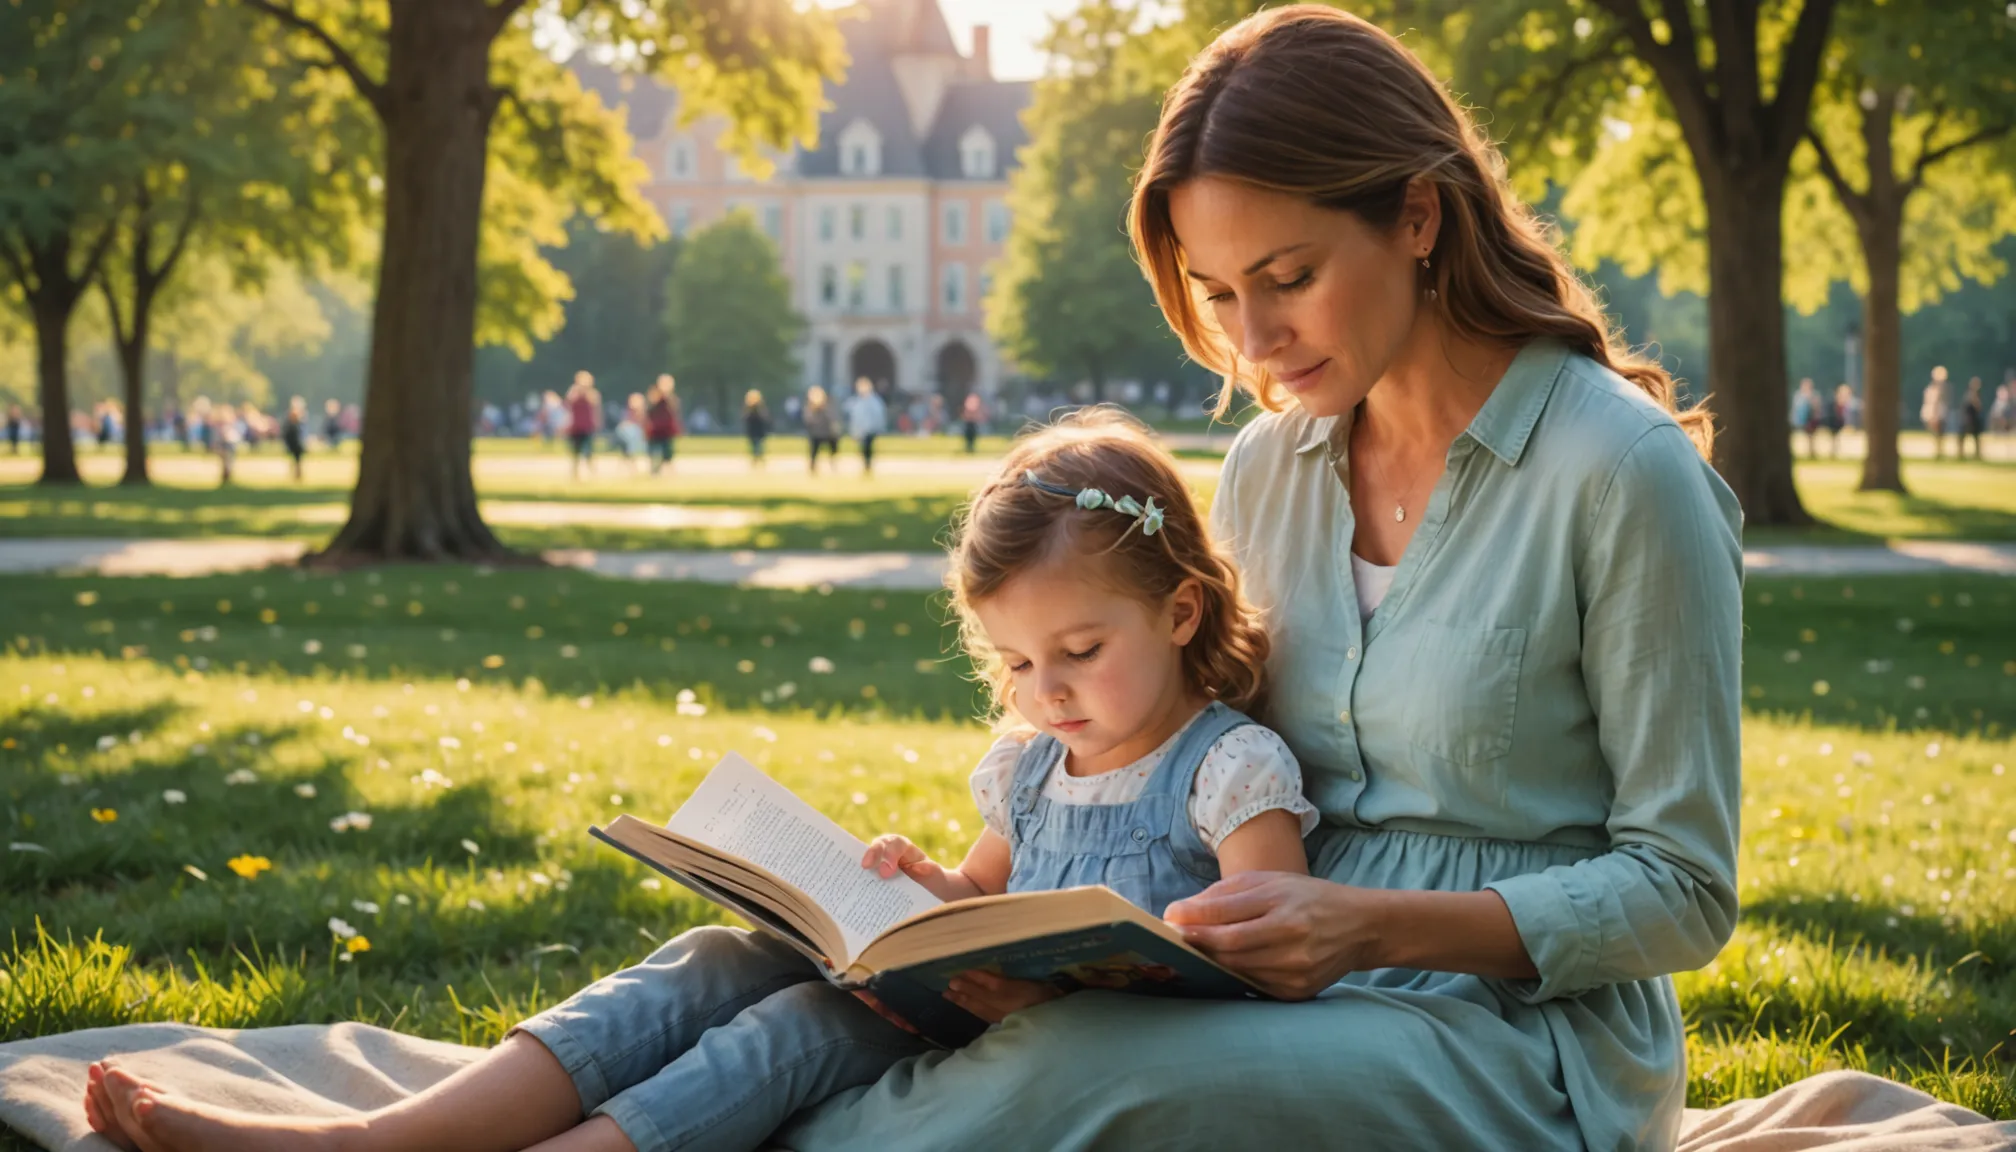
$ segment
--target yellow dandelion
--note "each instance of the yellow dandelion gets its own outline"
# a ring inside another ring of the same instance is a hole
[[[490,669],[494,669],[501,668],[505,662],[504,656],[493,654],[485,657],[482,662],[483,667]]]
[[[250,880],[255,879],[259,874],[272,868],[272,862],[264,856],[241,855],[228,860],[227,865],[232,871],[243,879]]]
[[[349,938],[345,943],[345,948],[348,953],[368,952],[371,946],[368,938],[362,935],[357,935]]]
[[[94,821],[102,824],[114,822],[119,818],[116,810],[111,808],[99,808],[93,807],[91,811],[91,816]]]

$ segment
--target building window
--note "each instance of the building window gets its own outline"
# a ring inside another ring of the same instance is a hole
[[[687,180],[693,178],[695,165],[691,142],[684,139],[675,139],[668,144],[665,167],[667,177],[674,180]]]
[[[899,312],[905,308],[904,269],[901,264],[893,264],[888,267],[887,295],[889,310]]]
[[[821,265],[819,272],[819,297],[821,304],[831,306],[837,302],[838,285],[836,269],[831,265]]]
[[[982,269],[979,275],[977,299],[984,304],[991,294],[993,283],[993,277],[991,269]]]
[[[963,264],[953,263],[944,266],[943,274],[942,297],[943,310],[947,312],[963,312],[965,305],[965,270]]]
[[[783,211],[781,205],[764,205],[762,212],[762,226],[765,233],[773,242],[781,244],[783,227]]]
[[[820,386],[830,391],[834,385],[834,370],[836,354],[835,343],[831,340],[821,340],[819,347],[819,376]]]
[[[902,225],[903,215],[901,207],[892,205],[887,208],[886,215],[886,239],[893,241],[900,240],[902,235]]]
[[[690,226],[691,214],[690,205],[682,202],[673,205],[671,215],[671,230],[674,237],[683,237],[687,235]]]
[[[996,161],[996,147],[992,136],[982,127],[975,125],[962,136],[960,144],[960,159],[962,175],[969,179],[991,179],[995,177]]]
[[[822,241],[833,241],[835,232],[835,209],[829,205],[820,207],[818,215],[818,238]]]
[[[1001,244],[1007,237],[1010,227],[1010,216],[1006,204],[998,199],[987,203],[985,211],[985,227],[987,241],[991,244]]]
[[[866,226],[867,210],[865,206],[860,204],[850,205],[849,216],[849,231],[850,239],[857,240],[864,240],[866,236]]]
[[[865,120],[855,120],[841,133],[838,144],[842,174],[852,176],[875,176],[880,172],[880,137],[874,127]]]
[[[966,227],[966,204],[955,201],[946,203],[943,208],[943,241],[949,245],[959,245],[965,243]]]
[[[846,272],[847,309],[858,311],[866,308],[866,265],[860,261],[853,261],[848,264]]]

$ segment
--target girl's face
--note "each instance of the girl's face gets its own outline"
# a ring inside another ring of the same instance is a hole
[[[1321,208],[1300,197],[1217,176],[1202,176],[1174,188],[1169,197],[1170,218],[1192,280],[1206,299],[1203,303],[1243,362],[1264,367],[1312,418],[1338,415],[1357,406],[1401,355],[1421,317],[1419,259],[1433,249],[1439,222],[1439,201],[1432,188],[1419,181],[1409,189],[1400,218],[1390,231],[1378,231],[1354,213]]]
[[[1074,770],[1096,772],[1122,767],[1155,749],[1189,713],[1181,652],[1194,636],[1201,616],[1202,593],[1195,581],[1187,581],[1160,606],[1148,604],[1089,577],[1085,558],[1073,556],[1020,573],[973,608],[987,639],[1009,672],[1009,703],[1027,722],[1065,744]]]

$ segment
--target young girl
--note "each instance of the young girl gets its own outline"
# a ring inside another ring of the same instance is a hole
[[[1316,823],[1294,759],[1279,737],[1242,716],[1262,698],[1268,641],[1226,555],[1212,542],[1173,461],[1135,422],[1107,411],[1088,410],[1019,444],[972,502],[954,544],[948,581],[970,651],[987,672],[1009,730],[983,758],[970,783],[986,827],[961,864],[946,868],[900,835],[871,843],[862,864],[890,878],[900,869],[944,899],[1103,883],[1152,913],[1244,870],[1307,872],[1302,838]],[[414,1098],[364,1116],[335,1121],[274,1120],[194,1106],[115,1071],[94,1070],[86,1108],[99,1132],[116,1133],[130,1115],[159,1148],[519,1149],[584,1150],[755,1149],[796,1109],[874,1079],[928,1046],[895,1021],[825,982],[799,953],[766,934],[712,926],[684,933],[648,958],[523,1023],[487,1059]],[[949,999],[994,1023],[1067,991],[973,972],[955,980]]]

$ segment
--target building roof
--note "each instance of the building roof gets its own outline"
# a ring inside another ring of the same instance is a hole
[[[820,114],[817,147],[798,154],[796,173],[811,178],[840,178],[840,135],[850,124],[863,119],[874,127],[881,139],[880,177],[962,180],[958,142],[973,125],[983,126],[997,143],[997,178],[1013,166],[1017,149],[1028,139],[1019,117],[1031,99],[1029,82],[1003,82],[974,75],[974,64],[958,52],[937,0],[864,0],[858,16],[842,20],[840,25],[850,63],[844,79],[824,92],[828,106]],[[584,87],[600,94],[607,106],[625,106],[628,128],[634,140],[655,139],[679,103],[676,91],[646,76],[620,74],[579,54],[570,63]],[[948,83],[922,137],[913,128],[904,93],[896,77],[895,59],[906,56],[948,57],[961,65],[958,75]]]
[[[963,177],[959,148],[963,136],[976,124],[992,135],[996,149],[996,180],[1014,165],[1016,151],[1028,141],[1020,115],[1031,99],[1031,83],[987,80],[958,82],[948,88],[922,146],[925,169],[936,179],[958,179]]]

